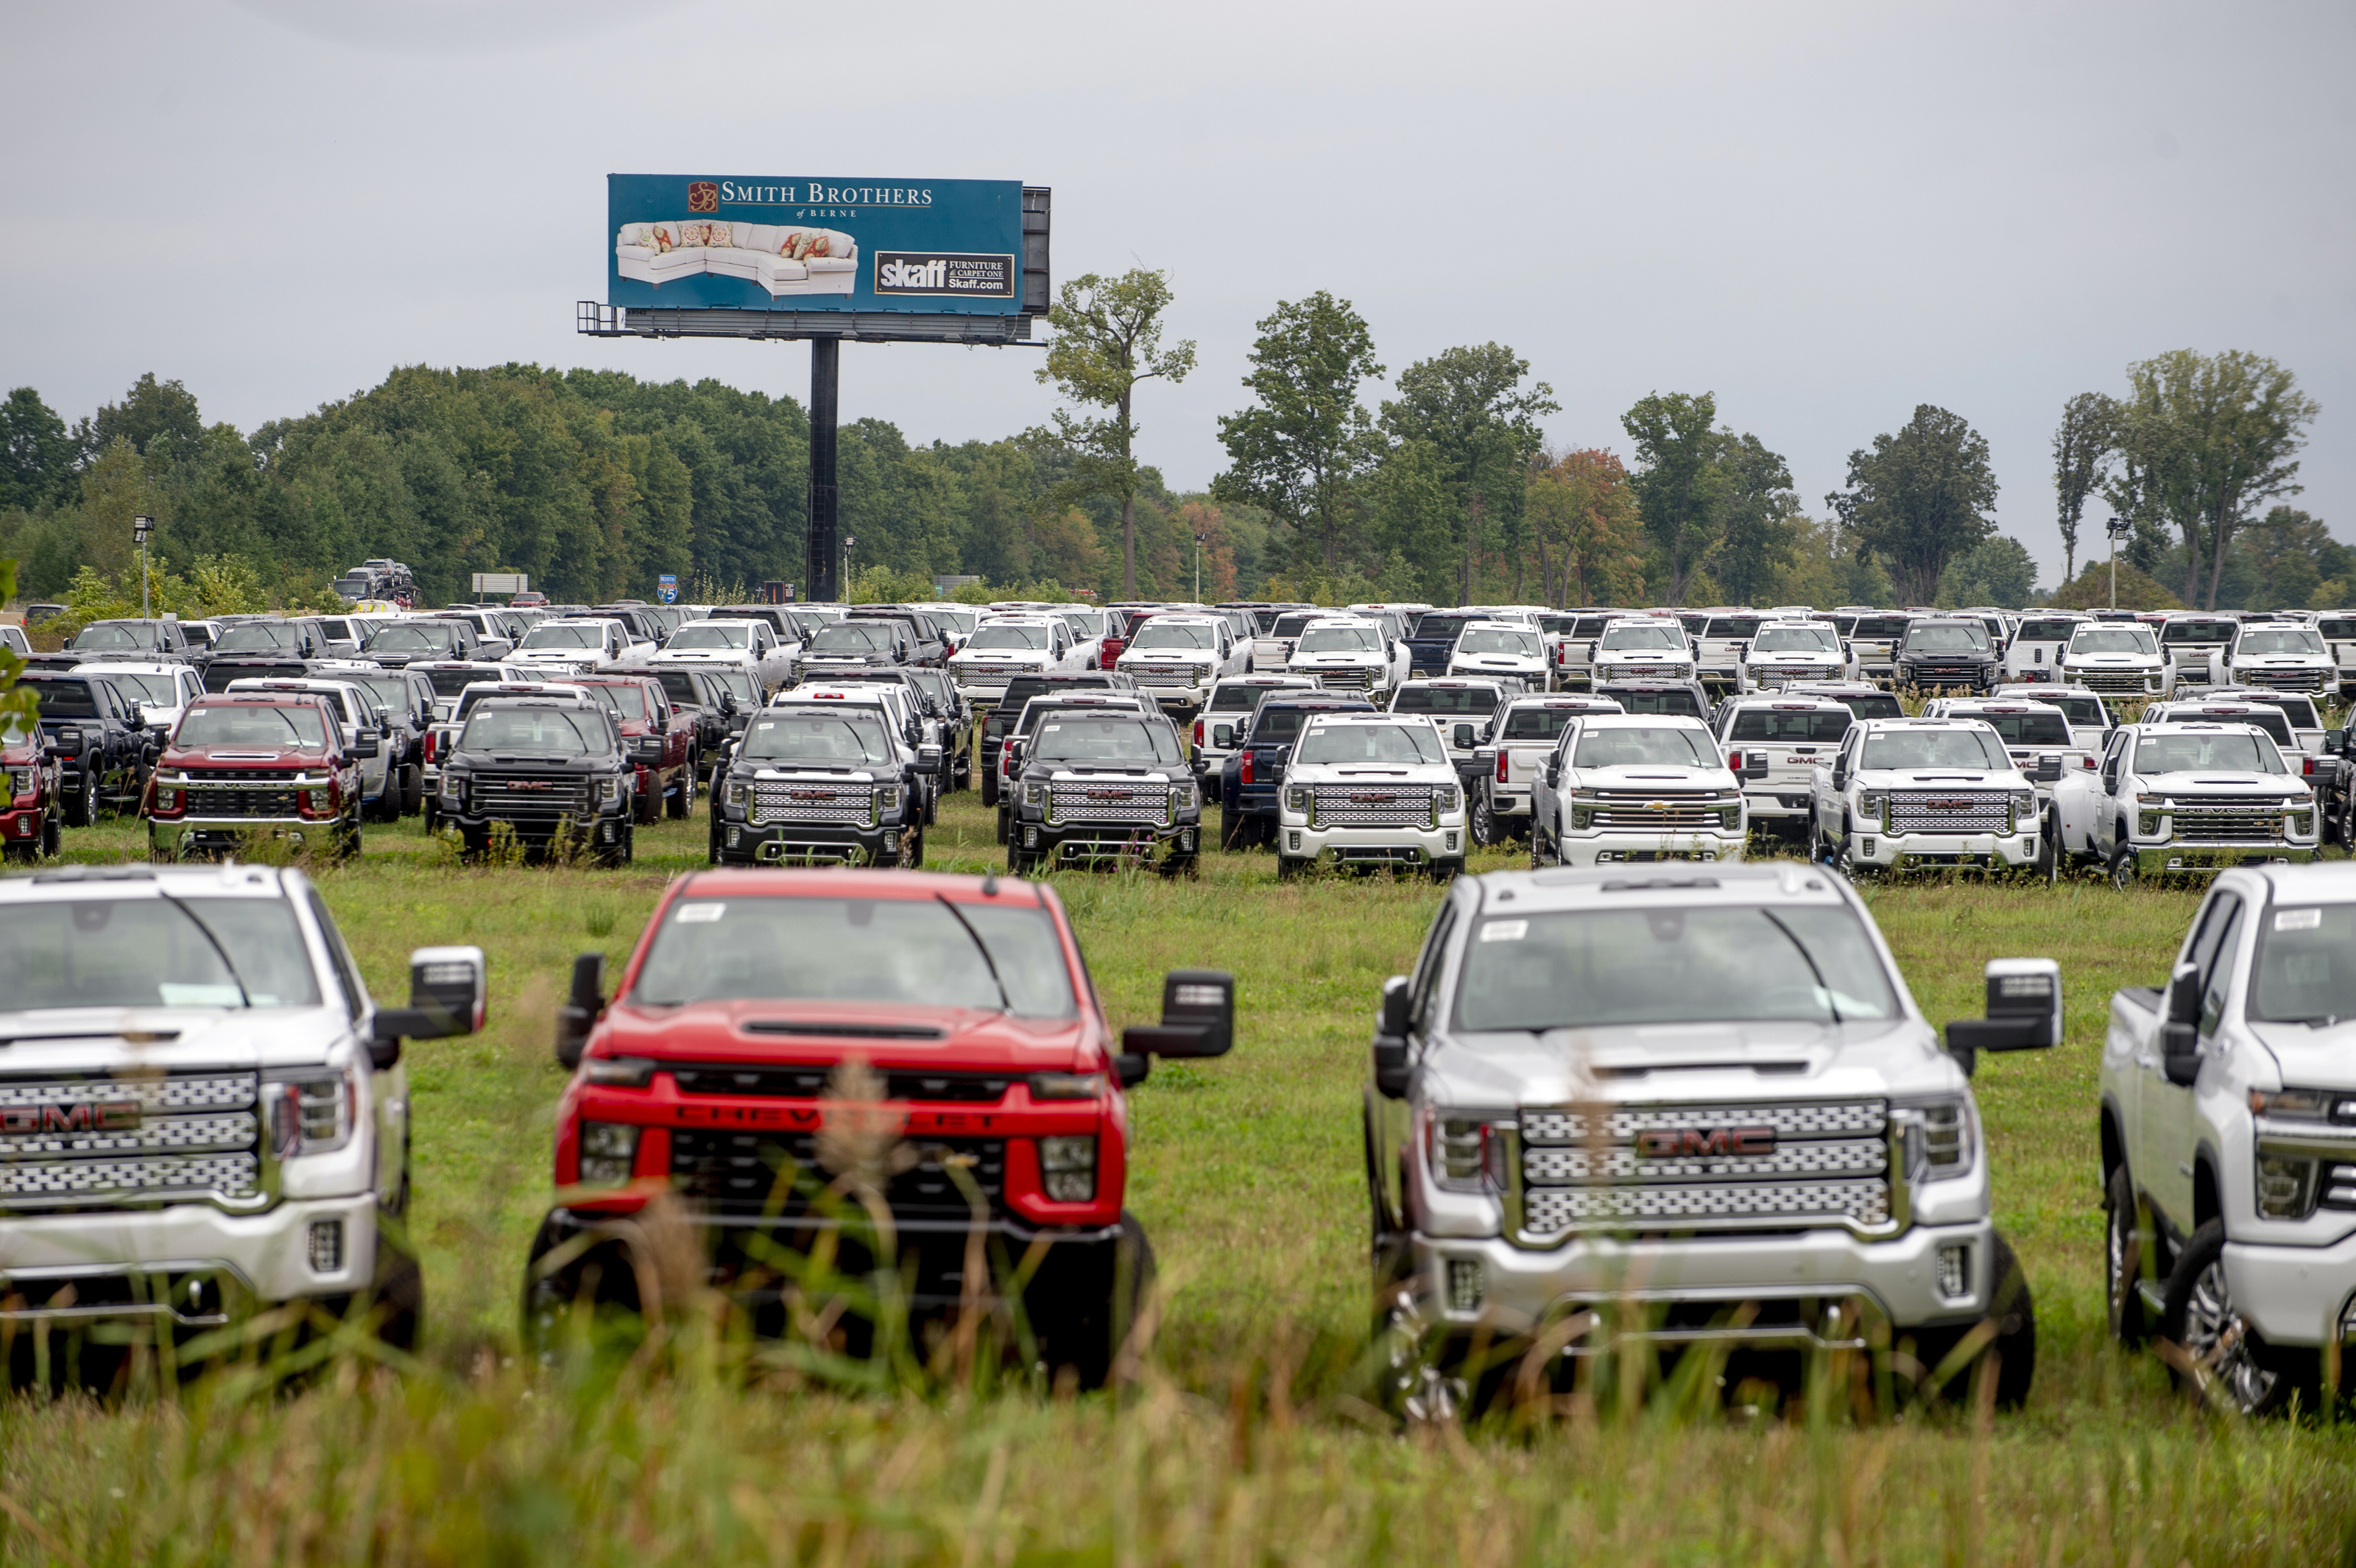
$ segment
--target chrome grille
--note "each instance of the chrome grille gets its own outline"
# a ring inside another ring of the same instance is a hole
[[[1617,664],[1599,667],[1599,672],[1604,678],[1664,679],[1684,679],[1687,673],[1684,666]]]
[[[2142,671],[2119,671],[2082,670],[2074,672],[2074,678],[2090,689],[2098,693],[2112,695],[2140,695],[2148,692],[2148,677]]]
[[[1891,1221],[1887,1106],[1881,1100],[1810,1104],[1613,1106],[1592,1115],[1577,1109],[1528,1109],[1519,1116],[1522,1235],[1539,1242],[1580,1228],[1776,1229],[1824,1223],[1879,1229]],[[1763,1153],[1739,1153],[1718,1136],[1772,1134],[1772,1147]],[[1644,1146],[1667,1136],[1698,1145],[1652,1151]]]
[[[2248,684],[2282,691],[2315,693],[2323,689],[2325,672],[2315,669],[2254,669],[2238,672]]]
[[[560,816],[584,817],[589,814],[589,780],[577,775],[507,773],[476,773],[468,780],[468,800],[472,812],[515,820],[553,821]]]
[[[298,815],[297,793],[292,789],[202,787],[193,784],[186,788],[185,804],[189,816],[203,817],[285,817]]]
[[[872,786],[865,784],[852,785],[772,783],[755,783],[750,791],[749,822],[756,826],[786,821],[849,824],[864,824],[873,820]]]
[[[1887,826],[1890,833],[2005,833],[2012,830],[2009,792],[1979,790],[1909,790],[1890,792]]]
[[[1430,825],[1432,818],[1431,787],[1425,785],[1393,786],[1335,784],[1312,786],[1313,821],[1318,827],[1416,827]]]
[[[1830,667],[1809,665],[1768,665],[1753,667],[1753,677],[1759,679],[1809,679],[1831,673]]]
[[[1364,691],[1371,688],[1374,683],[1374,674],[1370,669],[1359,668],[1312,671],[1314,680],[1319,689]]]
[[[1602,805],[1593,808],[1590,820],[1597,828],[1628,831],[1687,831],[1714,829],[1721,827],[1721,807],[1672,802],[1658,811],[1640,804]]]
[[[1138,687],[1194,688],[1201,684],[1201,674],[1192,667],[1139,665],[1128,667],[1127,670]]]
[[[1047,813],[1049,821],[1058,824],[1080,822],[1158,823],[1169,821],[1169,784],[1157,781],[1097,783],[1058,783],[1051,785]]]
[[[256,1194],[260,1179],[257,1073],[184,1073],[140,1079],[0,1080],[0,1203],[36,1207],[210,1196],[244,1200]]]
[[[2284,837],[2284,810],[2272,802],[2260,805],[2238,803],[2197,806],[2179,805],[2171,808],[2174,839],[2190,843],[2245,843],[2253,840],[2276,842]]]

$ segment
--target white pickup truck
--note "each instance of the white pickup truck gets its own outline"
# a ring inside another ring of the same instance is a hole
[[[793,682],[796,660],[803,646],[801,641],[781,642],[766,621],[744,617],[689,622],[680,626],[648,661],[652,667],[730,666],[750,673],[765,695]]]
[[[2078,624],[2058,659],[2059,678],[2071,684],[2085,686],[2111,704],[2168,696],[2175,688],[2179,670],[2163,655],[2150,627],[2134,622],[2090,621]]]
[[[2319,844],[2318,804],[2300,774],[2263,731],[2244,723],[2171,722],[2122,725],[2110,735],[2099,773],[2068,775],[2054,788],[2047,821],[2054,876],[2083,861],[2105,865],[2115,884],[2124,889],[2141,874],[2201,875],[2239,864],[2302,863],[2314,859]]]
[[[1847,640],[1840,638],[1830,621],[1793,619],[1763,621],[1740,657],[1738,690],[1747,693],[1778,690],[1791,681],[1825,681],[1851,679],[1857,672]]]
[[[2021,869],[2036,863],[2039,839],[2037,797],[2029,780],[2014,766],[1997,731],[1979,719],[1861,720],[1848,730],[1837,752],[1818,762],[1812,774],[1815,858],[1854,871],[1934,866]]]
[[[1344,868],[1383,866],[1424,871],[1442,880],[1462,871],[1468,841],[1463,789],[1435,724],[1429,719],[1385,713],[1334,712],[1311,714],[1285,763],[1279,791],[1278,861],[1279,877],[1294,877],[1319,863]]]
[[[1593,714],[1573,716],[1533,784],[1530,862],[1533,867],[1689,861],[1718,862],[1742,859],[1748,829],[1745,799],[1711,734],[1699,720],[1667,715]]]
[[[1571,694],[1526,696],[1511,699],[1494,720],[1494,744],[1475,749],[1482,777],[1471,789],[1471,829],[1475,846],[1494,845],[1509,837],[1526,838],[1530,831],[1532,794],[1537,778],[1571,717],[1584,713],[1618,713],[1625,710],[1614,699]]]
[[[2213,686],[2263,686],[2278,691],[2319,694],[2337,691],[2339,677],[2337,660],[2316,628],[2286,621],[2252,622],[2241,623],[2230,645],[2211,651],[2205,683]]]
[[[499,661],[530,669],[537,678],[562,679],[567,675],[588,675],[608,666],[647,662],[656,651],[652,643],[634,643],[620,621],[599,618],[571,618],[543,622],[530,630],[515,651]]]
[[[1306,679],[1320,689],[1364,694],[1379,706],[1386,704],[1398,677],[1397,644],[1373,618],[1351,615],[1311,620],[1300,634],[1283,674]]]
[[[2177,1349],[2170,1361],[2183,1381],[2247,1414],[2282,1408],[2298,1398],[2314,1410],[2323,1378],[2356,1333],[2356,865],[2241,868],[2220,873],[2195,915],[2164,987],[2123,989],[2114,996],[2100,1071],[2100,1141],[2107,1232],[2105,1256],[2110,1328],[2124,1343],[2138,1343],[2154,1330]]]
[[[1446,1419],[1547,1388],[1591,1390],[1617,1359],[1781,1352],[1744,1362],[1792,1386],[1807,1354],[1845,1350],[1873,1359],[1877,1387],[1965,1395],[1979,1374],[1998,1405],[2019,1404],[2033,1383],[2037,1334],[2028,1285],[1991,1216],[1991,1154],[1968,1079],[1978,1052],[2057,1044],[2063,1000],[2057,965],[2047,960],[1997,960],[1987,965],[1990,1018],[1949,1024],[1945,1049],[1913,999],[1868,909],[1841,879],[1790,861],[1700,869],[1502,872],[1459,880],[1440,907],[1411,976],[1391,977],[1381,991],[1364,1107],[1376,1326],[1387,1339],[1386,1398],[1414,1419]]]
[[[2078,627],[2091,618],[2077,611],[2034,612],[2024,616],[2014,636],[2006,646],[2000,677],[2006,683],[2054,683],[2060,679],[2060,659]]]
[[[2067,715],[2058,706],[2040,700],[1994,698],[1935,699],[1924,703],[1922,718],[1970,718],[1988,723],[1997,732],[2016,767],[2031,781],[2042,804],[2059,780],[2071,771],[2092,772],[2098,764],[2099,752],[2079,746]]]
[[[1139,627],[1115,662],[1117,670],[1131,676],[1140,693],[1151,695],[1172,717],[1191,718],[1222,677],[1246,673],[1252,645],[1238,638],[1227,620],[1218,616],[1165,613],[1154,615]]]
[[[1691,681],[1696,679],[1696,657],[1692,643],[1681,623],[1672,617],[1627,617],[1615,618],[1606,626],[1590,651],[1590,687],[1619,680]]]
[[[0,880],[0,1038],[7,1041],[7,1072],[0,1090],[0,1327],[23,1349],[42,1329],[61,1369],[79,1338],[80,1375],[102,1388],[134,1344],[182,1343],[281,1307],[306,1332],[348,1318],[399,1346],[414,1343],[423,1285],[405,1228],[410,1211],[410,1091],[402,1060],[403,1040],[470,1033],[484,1022],[485,965],[476,947],[429,947],[412,954],[410,1007],[387,1008],[372,1000],[320,894],[299,871],[229,864],[217,867],[76,866]]]
[[[1751,829],[1784,833],[1804,845],[1812,837],[1814,770],[1820,758],[1832,753],[1855,720],[1849,707],[1830,696],[1784,693],[1771,697],[1730,699],[1720,705],[1713,720],[1714,733],[1741,784]]]

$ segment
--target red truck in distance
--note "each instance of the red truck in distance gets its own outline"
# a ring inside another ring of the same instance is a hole
[[[258,831],[323,850],[339,859],[361,848],[361,759],[376,754],[380,738],[370,733],[348,737],[325,696],[302,693],[214,694],[190,703],[149,778],[141,813],[148,823],[153,858],[169,861],[190,850],[215,853],[235,850],[242,834]]]
[[[566,683],[592,690],[609,707],[635,770],[637,823],[654,825],[667,813],[673,819],[685,819],[692,811],[700,761],[695,747],[695,725],[676,718],[662,682],[651,675],[601,674],[573,677]]]
[[[1011,1264],[1038,1259],[1020,1298],[1043,1368],[1094,1385],[1107,1376],[1152,1259],[1142,1226],[1124,1208],[1130,1135],[1125,1090],[1146,1077],[1151,1057],[1216,1057],[1232,1043],[1235,983],[1225,972],[1177,971],[1165,977],[1162,1023],[1113,1034],[1057,894],[1038,882],[905,871],[726,869],[692,874],[670,884],[608,999],[599,954],[576,960],[571,1002],[559,1013],[557,1058],[574,1073],[557,1111],[553,1177],[560,1191],[535,1240],[524,1285],[527,1337],[545,1344],[575,1303],[639,1311],[630,1221],[660,1191],[674,1194],[709,1244],[710,1276],[764,1334],[787,1331],[798,1281],[776,1262],[834,1242],[836,1275],[862,1280],[882,1264],[909,1280],[909,1311],[919,1325],[999,1295]],[[891,1132],[861,1160],[848,1160],[839,1125],[881,1118]],[[888,1205],[891,1257],[862,1196]],[[982,1256],[993,1259],[987,1282],[965,1276]],[[865,1103],[847,1097],[849,1083],[867,1083]]]
[[[62,848],[62,804],[58,761],[37,728],[27,731],[0,728],[0,848],[9,859],[27,860],[56,857]]]

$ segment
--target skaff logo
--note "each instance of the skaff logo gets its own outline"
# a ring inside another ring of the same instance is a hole
[[[718,184],[712,181],[695,181],[689,184],[689,209],[693,212],[705,213],[716,212],[718,202]]]
[[[878,272],[879,287],[888,289],[944,291],[947,286],[948,264],[945,260],[937,259],[925,262],[889,261],[881,266]]]
[[[1722,1156],[1763,1156],[1774,1153],[1777,1134],[1772,1126],[1702,1129],[1694,1128],[1645,1130],[1636,1135],[1636,1152],[1646,1157],[1676,1157]]]

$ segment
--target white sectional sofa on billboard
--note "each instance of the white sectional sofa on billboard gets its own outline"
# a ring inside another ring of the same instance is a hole
[[[744,279],[766,291],[772,297],[830,293],[848,296],[855,291],[858,262],[856,243],[848,233],[807,226],[755,224],[701,218],[688,219],[634,221],[620,226],[616,249],[619,276],[657,285],[684,278],[710,275]]]

